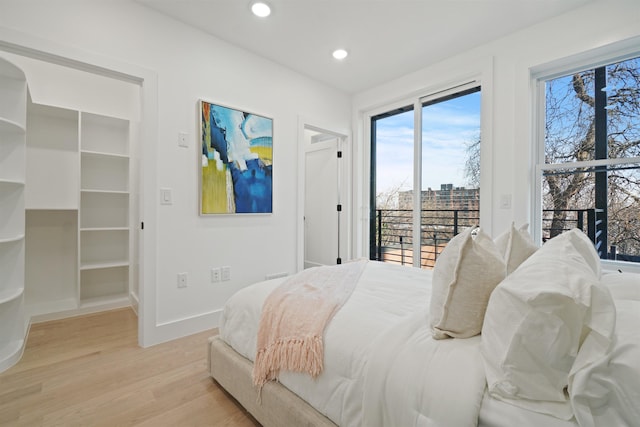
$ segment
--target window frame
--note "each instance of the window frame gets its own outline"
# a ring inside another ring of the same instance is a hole
[[[542,242],[542,211],[543,207],[542,178],[544,171],[550,171],[584,167],[590,168],[598,166],[615,166],[640,163],[640,157],[606,159],[549,164],[545,164],[545,146],[546,98],[545,85],[547,81],[575,73],[593,69],[634,58],[640,57],[640,37],[635,37],[617,42],[531,68],[530,73],[532,109],[532,119],[531,169],[533,174],[531,181],[534,187],[531,192],[532,199],[530,216],[532,220],[532,236],[536,242]],[[605,259],[601,259],[602,266],[609,269],[629,271],[640,273],[640,263]]]

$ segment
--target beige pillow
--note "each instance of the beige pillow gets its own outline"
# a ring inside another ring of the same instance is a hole
[[[506,264],[507,274],[512,273],[515,269],[538,249],[528,231],[528,224],[525,224],[516,230],[514,223],[512,223],[510,229],[505,232],[496,238],[495,241],[499,251],[503,256]]]
[[[433,274],[431,303],[430,308],[430,323],[434,339],[455,338],[466,338],[474,336],[481,332],[486,307],[491,293],[497,284],[504,279],[506,272],[505,262],[492,239],[480,229],[469,228],[452,239],[440,255],[436,263]]]

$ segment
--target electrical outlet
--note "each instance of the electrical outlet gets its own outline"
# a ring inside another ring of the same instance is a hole
[[[227,281],[231,279],[231,267],[229,266],[223,266],[221,269],[221,273],[222,273],[221,277],[222,281]]]
[[[186,272],[184,273],[178,273],[177,278],[177,284],[178,288],[183,288],[187,287],[188,277],[187,273]]]
[[[221,269],[219,268],[212,268],[211,271],[211,281],[212,283],[216,283],[221,281]]]

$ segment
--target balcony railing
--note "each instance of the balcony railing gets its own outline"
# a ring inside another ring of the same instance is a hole
[[[450,240],[465,228],[479,224],[479,210],[445,209],[423,209],[421,213],[420,230],[420,264],[422,268],[433,268],[439,255]],[[375,249],[371,254],[371,258],[382,261],[407,265],[413,265],[413,211],[397,209],[377,209],[376,216]],[[602,212],[595,209],[576,209],[562,211],[563,221],[553,221],[554,210],[543,210],[543,241],[573,228],[577,228],[584,231],[594,243],[602,258],[619,259],[624,259],[632,261],[640,261],[628,256],[617,254],[614,245],[606,252],[599,238],[601,232],[599,227],[602,223],[600,216]],[[554,216],[558,217],[557,210]]]
[[[479,224],[479,210],[443,209],[422,209],[421,214],[420,250],[421,267],[426,268],[433,268],[438,256],[450,240],[461,231],[468,227]],[[413,210],[396,210],[380,209],[376,211],[376,225],[375,252],[373,259],[406,265],[413,265]]]

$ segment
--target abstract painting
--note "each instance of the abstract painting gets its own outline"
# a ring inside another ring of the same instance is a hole
[[[214,104],[201,100],[201,133],[202,137],[201,176],[201,193],[200,214],[272,213],[273,124],[273,120],[262,116]]]

